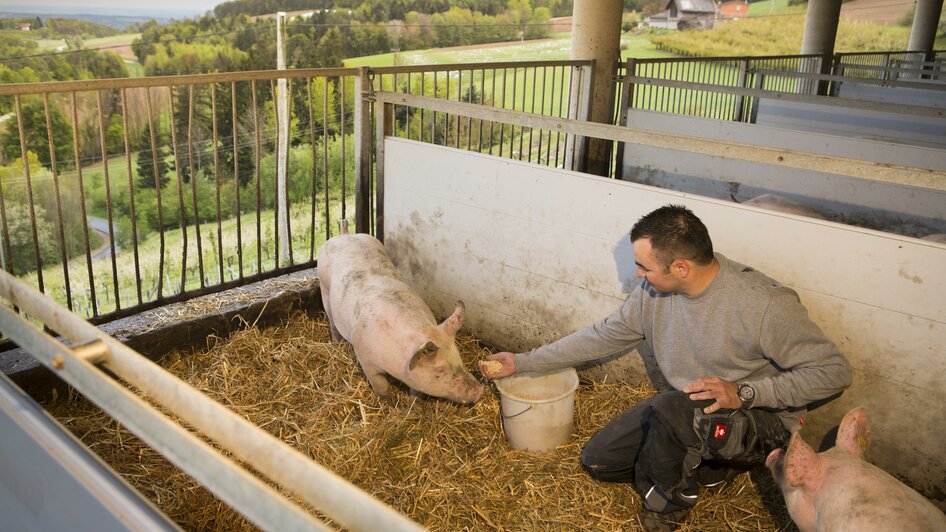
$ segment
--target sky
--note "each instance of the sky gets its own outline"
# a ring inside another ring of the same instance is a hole
[[[212,9],[216,5],[227,0],[0,0],[0,11],[15,6],[21,7],[28,6],[38,11],[53,10],[65,13],[86,14],[97,14],[106,13],[115,15],[149,13],[159,13],[171,11],[180,13],[201,14]]]

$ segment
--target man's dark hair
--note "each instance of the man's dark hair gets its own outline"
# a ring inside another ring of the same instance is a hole
[[[714,257],[713,247],[707,228],[693,212],[684,206],[671,204],[659,208],[640,218],[631,229],[630,235],[631,243],[643,238],[648,238],[658,261],[667,271],[674,260],[681,259],[691,260],[702,265],[710,264]]]

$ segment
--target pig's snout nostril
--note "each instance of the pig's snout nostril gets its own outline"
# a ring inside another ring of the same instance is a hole
[[[474,392],[472,397],[471,404],[476,404],[482,398],[484,390],[484,388],[481,384]]]

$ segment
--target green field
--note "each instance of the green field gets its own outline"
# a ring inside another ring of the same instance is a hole
[[[459,47],[442,49],[434,49],[397,52],[352,58],[345,60],[345,66],[376,66],[409,65],[498,62],[519,61],[545,61],[570,59],[571,41],[567,36],[557,38],[498,45],[484,45],[478,48]],[[656,49],[645,36],[633,35],[623,35],[621,45],[622,57],[648,58],[653,57],[673,57],[674,55]]]
[[[65,47],[66,43],[64,39],[37,39],[38,50],[42,52],[51,51],[56,51],[60,49],[60,47]]]
[[[141,36],[141,33],[127,33],[106,37],[90,39],[83,41],[85,47],[90,48],[99,48],[109,46],[113,46],[130,45],[132,41]]]
[[[749,7],[749,16],[751,17],[764,16],[785,11],[789,8],[788,4],[788,0],[770,0],[751,3]],[[798,6],[804,12],[804,6]]]

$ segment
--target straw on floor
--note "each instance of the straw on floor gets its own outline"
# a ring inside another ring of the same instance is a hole
[[[550,452],[540,454],[510,449],[504,438],[497,391],[492,383],[477,406],[465,406],[434,398],[412,399],[403,386],[396,386],[387,401],[372,392],[347,343],[332,344],[325,320],[298,313],[281,326],[265,329],[247,328],[226,339],[211,337],[205,350],[168,355],[161,363],[165,368],[223,404],[431,530],[639,530],[634,517],[641,509],[640,499],[628,485],[595,482],[582,472],[577,458],[584,443],[611,418],[654,391],[649,386],[607,382],[582,382],[576,395],[575,428],[570,441]],[[71,397],[53,401],[47,408],[110,465],[186,530],[253,530],[251,524],[83,398]],[[681,530],[783,530],[793,527],[769,473],[762,469],[736,477],[724,490],[703,496]],[[457,341],[467,369],[491,352],[475,339],[461,334]]]

